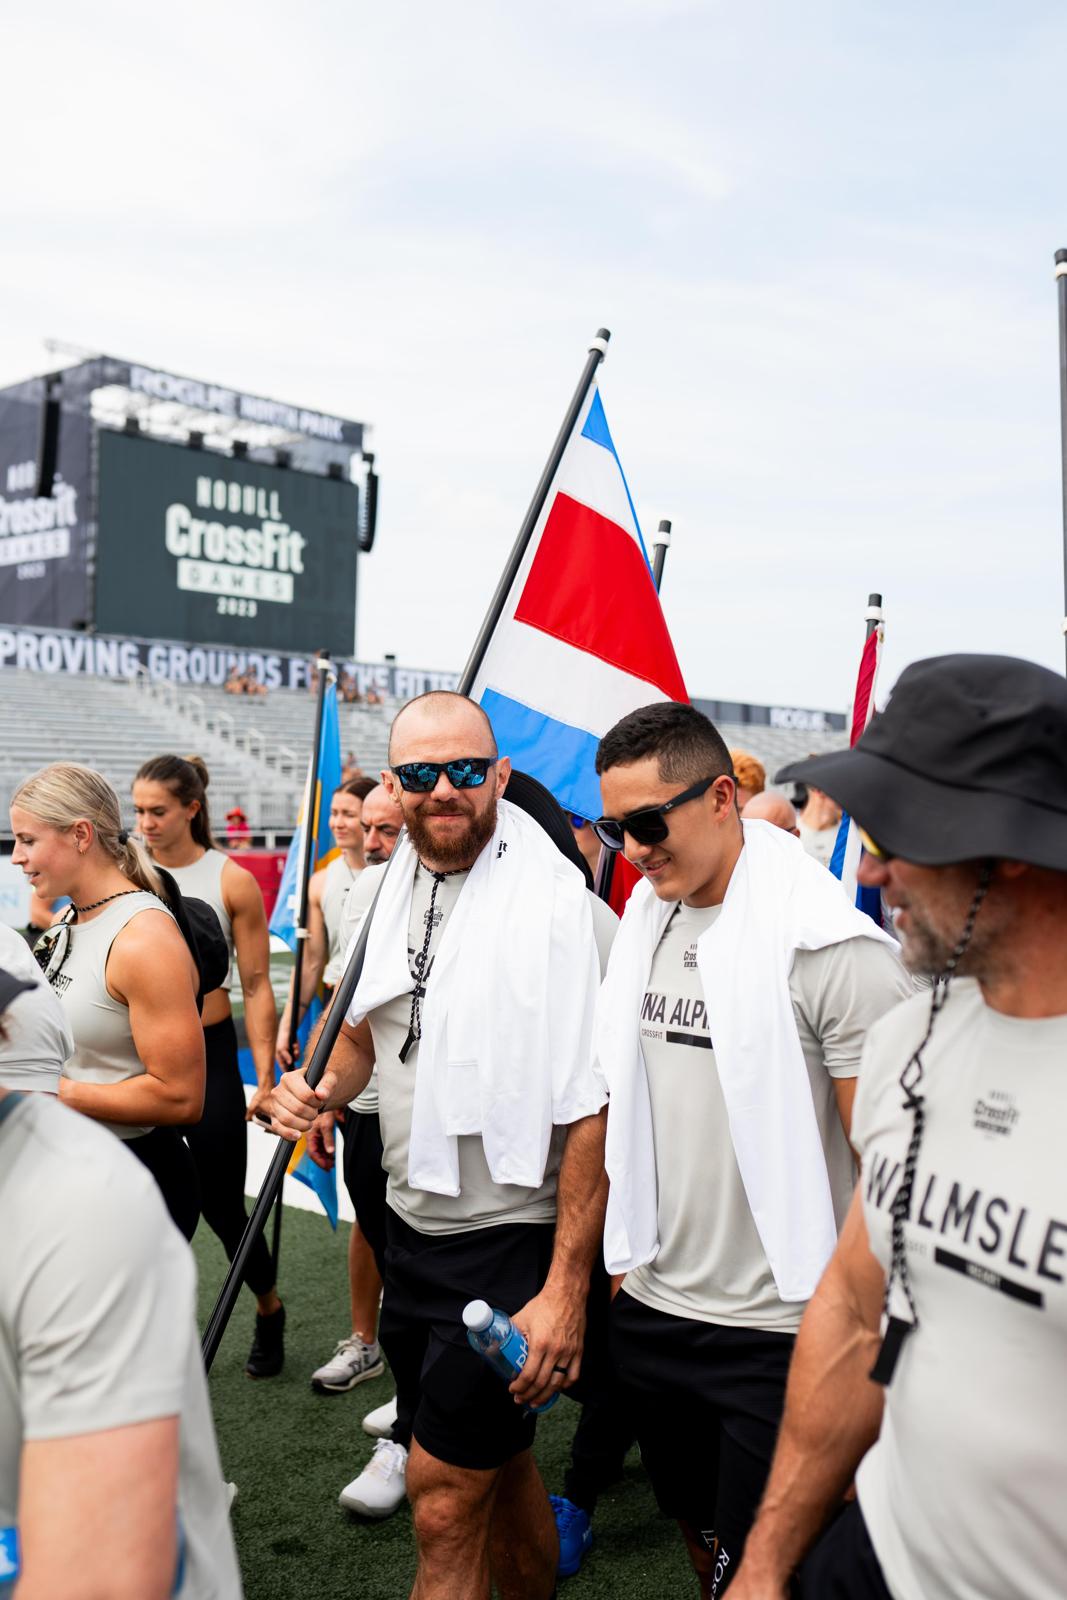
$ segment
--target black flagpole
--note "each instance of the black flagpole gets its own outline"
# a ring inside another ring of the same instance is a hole
[[[276,1197],[280,1195],[286,1170],[292,1155],[293,1144],[280,1138],[245,1230],[207,1323],[202,1340],[202,1351],[205,1367],[209,1371],[240,1291],[243,1273],[254,1242],[262,1232]],[[324,1073],[362,972],[367,941],[381,882],[376,897],[363,921],[354,949],[335,991],[322,1028],[308,1062],[305,1074],[309,1086],[316,1087]]]
[[[303,812],[304,820],[302,847],[297,874],[298,896],[295,932],[296,944],[292,974],[292,993],[288,1043],[291,1059],[297,1042],[299,1028],[302,969],[308,933],[308,905],[310,876],[314,866],[314,850],[313,825],[316,821],[315,798],[320,762],[320,752],[325,696],[331,664],[326,652],[320,651],[316,659],[316,668],[318,676],[313,744],[309,762]],[[275,1285],[278,1278],[283,1205],[280,1185],[274,1215],[271,1251]]]
[[[604,356],[611,333],[600,328],[589,348],[589,354],[578,385],[458,686],[460,692],[469,695],[544,505],[550,487],[597,369]],[[242,1277],[252,1245],[262,1232],[273,1203],[280,1200],[284,1175],[293,1151],[290,1143],[280,1139],[247,1225],[207,1323],[201,1344],[205,1368],[209,1371],[239,1294]],[[333,997],[321,1031],[306,1068],[306,1080],[313,1088],[321,1081],[362,972],[366,947],[381,884],[360,929],[359,936]],[[390,868],[396,849],[385,867]]]
[[[1060,249],[1055,252],[1055,276],[1058,294],[1060,407],[1061,411],[1061,464],[1064,554],[1064,616],[1063,629],[1067,648],[1067,249]]]
[[[671,520],[661,518],[653,543],[654,550],[652,572],[657,595],[661,590],[666,554],[671,542]],[[595,878],[594,891],[603,901],[609,902],[613,883],[617,852],[612,852],[602,849]]]
[[[609,330],[601,327],[592,341],[582,374],[506,565],[504,569],[458,685],[458,692],[469,696],[544,506],[550,488],[597,370],[604,357],[611,336]]]

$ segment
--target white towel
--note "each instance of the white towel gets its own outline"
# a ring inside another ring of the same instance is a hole
[[[735,1154],[753,1217],[782,1301],[808,1300],[836,1243],[837,1233],[825,1160],[789,989],[789,976],[796,949],[819,949],[858,936],[894,943],[850,902],[835,877],[805,853],[794,836],[765,822],[745,822],[744,846],[727,889],[720,915],[697,942],[697,960]],[[609,1272],[624,1272],[654,1260],[658,1248],[656,1165],[650,1102],[639,1032],[640,1010],[656,947],[675,904],[659,900],[645,881],[633,891],[615,943],[598,1007],[596,1041],[599,1062],[610,1096],[606,1161],[611,1186],[605,1230],[605,1257]]]
[[[600,968],[585,880],[531,817],[502,799],[494,835],[476,859],[444,929],[426,987],[414,1093],[408,1179],[414,1188],[454,1196],[460,1193],[457,1137],[480,1134],[493,1182],[538,1188],[543,1181],[552,1129],[599,1111],[606,1097],[593,1065],[592,1038]],[[346,1019],[354,1026],[375,1009],[414,988],[408,957],[408,926],[417,855],[406,834],[399,839],[374,912],[363,971]]]

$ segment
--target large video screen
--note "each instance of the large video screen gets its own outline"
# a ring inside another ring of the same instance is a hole
[[[58,422],[55,478],[49,496],[37,495],[37,461],[44,385],[39,379],[0,393],[0,622],[67,629],[84,628],[88,620],[88,597],[90,449],[88,417],[74,409],[63,405]]]
[[[98,541],[95,620],[98,631],[252,648],[349,654],[353,646],[356,594],[358,489],[351,483],[105,430],[99,433]]]

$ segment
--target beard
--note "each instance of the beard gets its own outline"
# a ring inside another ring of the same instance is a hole
[[[380,849],[373,850],[364,850],[364,857],[365,863],[369,865],[377,865],[384,864],[389,858],[389,853]]]
[[[460,870],[471,867],[495,830],[497,818],[497,804],[495,794],[486,808],[479,813],[469,802],[456,800],[440,804],[429,802],[405,815],[407,830],[420,860],[432,868],[445,871]],[[428,825],[429,820],[440,815],[461,815],[467,818],[467,827],[444,837],[437,836]]]

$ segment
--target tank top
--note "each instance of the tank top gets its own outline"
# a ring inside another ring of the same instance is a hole
[[[221,987],[228,992],[231,988],[234,947],[231,920],[224,903],[222,888],[222,875],[229,858],[224,851],[209,848],[200,859],[189,865],[165,868],[175,880],[182,893],[199,899],[210,905],[217,914],[230,956],[230,968]]]
[[[344,907],[348,894],[358,874],[349,867],[342,854],[326,866],[324,870],[324,880],[322,896],[322,909],[327,935],[328,946],[327,961],[324,972],[324,982],[332,986],[337,984],[342,972],[345,949],[341,942],[342,923]]]
[[[105,977],[108,956],[116,936],[136,916],[147,909],[172,914],[156,896],[141,890],[111,902],[90,923],[70,923],[70,947],[62,966],[50,981],[64,1008],[75,1050],[63,1069],[64,1077],[94,1084],[118,1083],[145,1073],[134,1043],[127,1008],[108,993]],[[125,1141],[150,1133],[151,1127],[106,1123],[102,1124]]]

